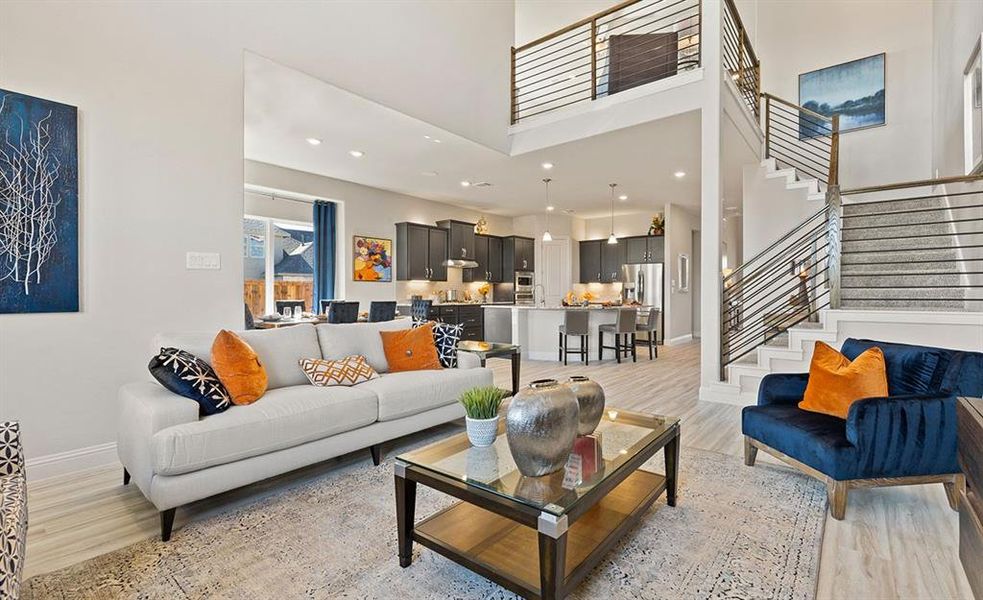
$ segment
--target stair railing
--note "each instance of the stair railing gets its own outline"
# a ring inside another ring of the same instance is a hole
[[[612,94],[700,67],[701,61],[701,0],[628,0],[511,50],[511,123]]]
[[[764,105],[764,158],[774,158],[778,167],[789,167],[795,169],[797,175],[806,175],[817,180],[824,187],[838,185],[839,139],[839,115],[829,117],[768,93],[763,93]]]
[[[761,84],[760,63],[753,48],[736,6],[733,0],[725,0],[722,25],[722,66],[737,88],[740,95],[754,116],[758,118],[760,114]]]

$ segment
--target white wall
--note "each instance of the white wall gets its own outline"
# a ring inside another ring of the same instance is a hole
[[[798,76],[803,73],[886,51],[886,125],[841,135],[840,181],[843,188],[927,178],[931,173],[932,45],[932,3],[928,0],[771,0],[758,5],[756,50],[762,63],[762,90],[798,104]]]
[[[246,160],[245,165],[245,182],[250,185],[313,196],[339,202],[341,214],[338,243],[343,255],[338,276],[338,296],[362,302],[365,311],[369,301],[390,299],[405,300],[412,294],[420,293],[426,295],[441,289],[463,289],[468,286],[461,283],[461,270],[449,269],[447,282],[432,283],[396,281],[389,283],[353,281],[351,277],[353,254],[353,235],[362,235],[386,238],[395,241],[395,223],[405,221],[432,224],[439,220],[454,219],[475,223],[482,214],[467,209],[331,178],[263,163]],[[485,214],[491,235],[511,235],[513,226],[511,218]],[[306,218],[310,219],[310,206],[300,205],[300,211],[306,211]]]
[[[471,138],[505,147],[508,116],[508,49],[515,29],[511,2],[180,3],[60,2],[6,1],[0,4],[0,82],[3,88],[79,106],[81,313],[0,315],[0,417],[21,420],[28,459],[86,448],[72,466],[111,461],[116,430],[116,394],[121,383],[146,379],[152,334],[162,330],[197,330],[239,326],[242,321],[241,221],[243,210],[243,50],[251,50]],[[184,268],[186,251],[220,252],[223,267],[216,271],[189,271]],[[481,35],[474,35],[474,23],[481,23]]]
[[[825,200],[811,201],[807,199],[807,190],[799,188],[787,189],[785,178],[766,178],[767,169],[758,165],[747,165],[743,171],[743,202],[742,213],[744,254],[748,258],[752,258],[823,207]],[[730,263],[731,269],[741,263]]]
[[[665,215],[665,207],[659,207],[646,211],[642,211],[623,214],[616,214],[614,218],[614,234],[619,237],[647,235],[653,216],[658,213]],[[585,224],[585,239],[606,239],[611,231],[611,217],[599,217],[584,220]]]
[[[983,30],[983,2],[976,0],[937,0],[932,3],[932,19],[934,38],[932,53],[934,72],[932,107],[932,155],[933,175],[948,176],[964,174],[963,126],[963,72],[972,50]]]
[[[693,212],[675,204],[667,205],[665,276],[667,280],[668,297],[665,319],[665,338],[667,342],[682,341],[688,336],[692,336],[693,315],[693,294],[700,290],[699,286],[694,288],[692,277],[695,272],[693,266],[694,254],[692,244],[694,231],[701,230],[699,212]],[[682,254],[688,255],[690,262],[690,281],[689,290],[684,292],[680,287],[678,264],[678,257]]]
[[[515,45],[520,46],[574,23],[613,6],[616,2],[609,0],[515,0]]]

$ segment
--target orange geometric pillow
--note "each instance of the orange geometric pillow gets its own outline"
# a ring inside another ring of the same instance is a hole
[[[267,374],[256,353],[243,339],[229,330],[221,330],[213,342],[212,351],[212,366],[218,377],[229,393],[234,404],[239,405],[251,404],[257,400],[265,393],[268,383]]]
[[[826,414],[846,419],[851,404],[859,399],[888,396],[888,390],[885,359],[882,350],[877,347],[870,348],[862,353],[852,362],[837,350],[822,342],[817,341],[810,366],[808,383],[802,400],[798,405],[799,409]]]
[[[433,336],[433,325],[430,323],[413,329],[379,331],[390,372],[421,370],[434,370],[442,368],[439,359]]]

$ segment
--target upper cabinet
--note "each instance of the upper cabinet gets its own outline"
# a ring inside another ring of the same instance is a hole
[[[601,276],[600,281],[603,283],[609,283],[621,281],[621,267],[625,262],[625,249],[626,245],[622,240],[617,244],[609,244],[606,240],[601,243]]]
[[[535,239],[517,236],[510,236],[503,238],[503,281],[510,282],[514,280],[514,275],[516,271],[535,271],[534,255]]]
[[[580,242],[579,248],[580,262],[580,283],[591,283],[600,282],[602,273],[601,248],[601,244],[606,242],[600,240],[589,240]]]
[[[397,281],[416,280],[447,281],[447,268],[444,264],[448,257],[449,230],[415,223],[396,223],[396,267]]]
[[[626,251],[625,261],[627,264],[650,263],[659,263],[664,262],[664,236],[639,236],[637,237],[622,238],[621,243],[625,245]]]
[[[502,259],[503,249],[503,241],[500,237],[478,234],[474,235],[475,249],[474,260],[478,263],[478,267],[464,270],[463,277],[463,282],[486,281],[490,283],[499,283],[503,281],[503,263]]]
[[[438,227],[448,230],[449,234],[448,243],[448,259],[454,259],[475,260],[475,241],[474,224],[453,220],[444,220],[436,222]]]
[[[608,283],[621,281],[622,264],[659,263],[664,262],[664,236],[638,236],[634,237],[620,238],[618,244],[608,244],[606,239],[580,241],[580,283]]]

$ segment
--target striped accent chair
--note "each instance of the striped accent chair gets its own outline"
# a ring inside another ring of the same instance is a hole
[[[17,599],[20,594],[20,584],[25,554],[27,523],[27,495],[23,453],[20,441],[19,425],[16,421],[0,422],[0,598]]]

